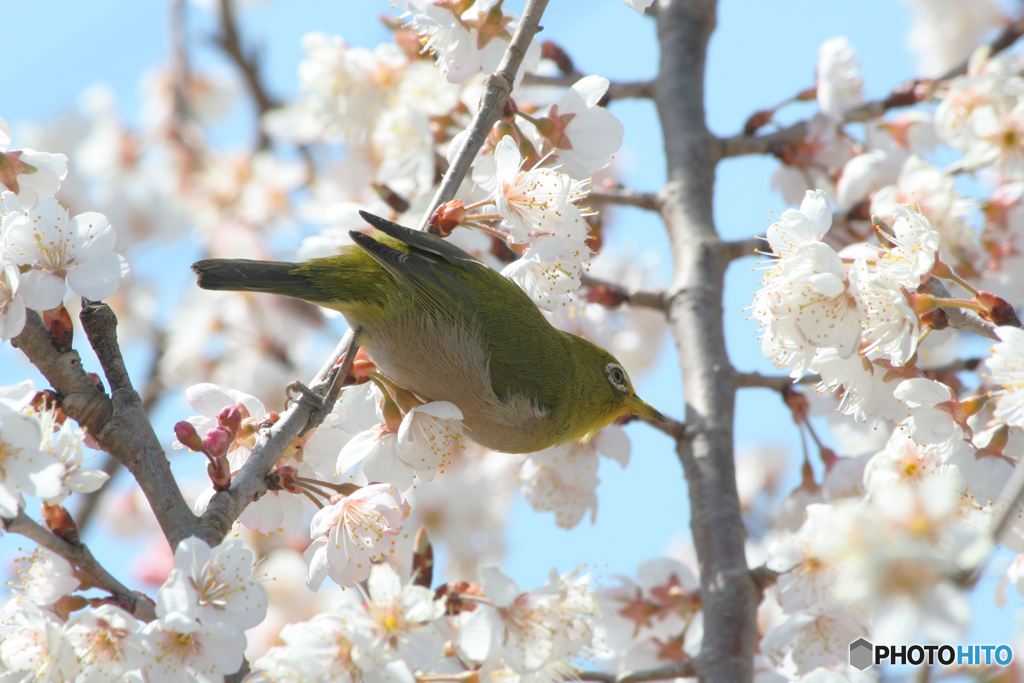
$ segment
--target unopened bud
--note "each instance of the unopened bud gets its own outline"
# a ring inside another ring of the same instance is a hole
[[[68,351],[72,348],[73,332],[73,323],[69,313],[62,303],[57,307],[43,312],[43,320],[49,332],[51,340],[58,349],[63,352]]]
[[[815,86],[804,90],[797,94],[794,98],[795,101],[811,101],[816,100],[817,96],[817,87]]]
[[[744,125],[743,131],[745,136],[753,136],[758,130],[771,121],[775,113],[775,109],[767,109],[758,111],[751,115],[747,120]]]
[[[453,200],[440,206],[435,210],[430,219],[428,229],[429,233],[442,237],[448,237],[452,232],[462,221],[466,219],[467,213],[462,200]]]
[[[203,442],[193,425],[186,421],[180,421],[174,425],[174,432],[177,439],[180,443],[192,451],[201,452],[204,450]]]
[[[242,414],[238,406],[229,406],[222,409],[218,415],[218,425],[226,429],[232,441],[236,438],[243,418]]]
[[[215,458],[226,454],[230,446],[234,440],[229,432],[226,428],[218,426],[209,430],[203,438],[202,443],[202,450],[206,452],[208,456]]]
[[[975,300],[987,309],[978,313],[980,317],[993,323],[1000,326],[1008,326],[1021,327],[1021,323],[1013,307],[1004,299],[995,295],[990,292],[982,290],[975,296]]]
[[[256,428],[257,430],[271,427],[280,420],[280,415],[275,411],[271,411],[263,416],[256,424]],[[245,424],[243,419],[243,425]]]
[[[63,506],[46,503],[43,503],[41,511],[42,516],[48,527],[53,534],[74,545],[79,545],[79,536],[77,526],[73,519],[68,512]]]

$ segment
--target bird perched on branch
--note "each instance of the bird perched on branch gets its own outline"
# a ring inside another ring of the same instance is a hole
[[[353,329],[361,329],[357,342],[367,350],[380,372],[426,401],[449,401],[461,409],[469,438],[499,452],[528,453],[574,440],[586,441],[617,417],[629,413],[664,421],[660,413],[638,397],[624,368],[609,352],[586,340],[553,327],[519,287],[457,247],[437,237],[361,211],[375,233],[350,232],[355,244],[338,255],[297,264],[235,259],[209,259],[192,265],[203,289],[263,292],[291,296],[341,312]]]

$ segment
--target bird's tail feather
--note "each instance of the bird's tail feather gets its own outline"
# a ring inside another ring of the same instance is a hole
[[[292,263],[236,259],[207,259],[192,264],[192,270],[197,273],[199,287],[210,290],[252,291],[278,294],[300,298],[309,301],[316,301],[324,297],[315,289],[310,278],[297,272],[297,265]]]

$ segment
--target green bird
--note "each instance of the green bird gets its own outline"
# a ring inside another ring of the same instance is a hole
[[[426,401],[448,401],[460,408],[469,438],[488,448],[509,453],[529,453],[574,440],[586,442],[618,416],[629,413],[664,421],[660,413],[638,397],[626,372],[613,355],[589,341],[553,327],[521,288],[444,239],[362,212],[361,216],[377,230],[370,234],[350,232],[355,245],[334,256],[293,263],[227,259],[202,260],[192,266],[203,289],[264,292],[294,297],[341,312],[352,329],[361,329],[357,342],[366,349],[380,372]]]

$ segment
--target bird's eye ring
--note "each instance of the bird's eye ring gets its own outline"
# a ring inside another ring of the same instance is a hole
[[[615,363],[609,363],[606,367],[606,373],[609,380],[613,385],[622,390],[626,389],[627,376],[622,367]]]

